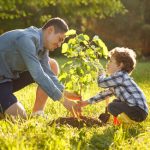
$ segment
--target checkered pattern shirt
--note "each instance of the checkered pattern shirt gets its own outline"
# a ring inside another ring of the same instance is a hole
[[[139,107],[148,113],[148,107],[146,101],[146,99],[142,91],[128,74],[127,72],[122,71],[118,71],[112,75],[108,77],[107,77],[104,75],[99,76],[98,79],[98,85],[103,88],[107,88],[107,89],[99,93],[95,96],[88,99],[88,103],[92,104],[98,102],[99,102],[110,96],[114,95],[120,100],[127,103],[130,106],[137,106]]]

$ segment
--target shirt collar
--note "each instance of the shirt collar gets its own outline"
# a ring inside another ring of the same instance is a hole
[[[43,40],[43,35],[42,28],[39,28],[38,30],[40,37],[40,42],[39,49],[43,51],[44,51]]]

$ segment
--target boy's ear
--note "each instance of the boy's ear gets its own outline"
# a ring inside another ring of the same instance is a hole
[[[123,69],[124,67],[124,65],[121,61],[120,66],[119,64],[120,69]]]

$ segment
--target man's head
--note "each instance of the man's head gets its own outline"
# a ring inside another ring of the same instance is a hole
[[[61,45],[64,41],[65,37],[65,34],[68,30],[68,26],[64,20],[60,18],[56,17],[58,18],[53,18],[51,19],[42,27],[43,33],[44,48],[49,49],[51,51],[52,51],[61,46]]]
[[[109,52],[110,61],[108,62],[107,69],[110,74],[114,73],[120,70],[128,72],[130,74],[132,72],[136,65],[136,56],[135,52],[131,49],[125,48],[123,47],[119,48],[121,47],[117,47],[115,48]]]

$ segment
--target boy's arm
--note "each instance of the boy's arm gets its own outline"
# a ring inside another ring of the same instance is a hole
[[[83,107],[89,104],[93,104],[104,100],[108,97],[112,96],[113,94],[113,92],[109,89],[107,90],[105,90],[92,97],[89,99],[88,100],[79,102],[79,104],[82,108]]]
[[[100,75],[98,78],[98,85],[103,88],[109,88],[118,86],[122,84],[123,80],[123,73],[122,72],[118,72],[114,74],[108,77],[107,78],[105,74]]]
[[[101,92],[87,100],[89,104],[92,104],[105,100],[105,98],[109,97],[113,95],[113,92],[109,89],[107,90],[105,90]]]

